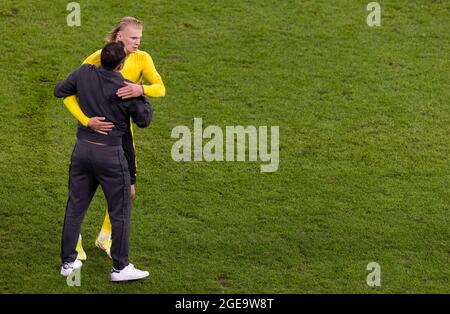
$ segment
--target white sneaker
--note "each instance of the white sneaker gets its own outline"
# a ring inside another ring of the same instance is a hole
[[[71,273],[80,268],[81,268],[83,263],[79,260],[75,260],[74,262],[70,263],[65,262],[61,267],[61,269],[60,274],[65,277],[68,277]]]
[[[150,275],[148,271],[142,271],[138,269],[135,268],[133,264],[130,263],[130,264],[120,271],[113,268],[112,267],[111,276],[111,281],[115,282],[124,281],[137,280],[142,279]]]

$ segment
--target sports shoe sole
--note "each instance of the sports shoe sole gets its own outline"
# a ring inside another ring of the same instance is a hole
[[[135,278],[137,277],[126,279],[128,278],[122,279],[113,279],[111,276],[111,280],[112,282],[116,282],[133,281],[140,280],[148,277],[150,275],[148,274],[145,275],[141,277]]]

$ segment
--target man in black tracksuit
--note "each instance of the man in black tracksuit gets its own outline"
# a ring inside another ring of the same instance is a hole
[[[76,246],[81,227],[81,223],[98,186],[100,184],[107,199],[109,213],[112,226],[112,241],[111,254],[113,262],[112,281],[119,281],[139,279],[148,276],[148,272],[141,271],[135,268],[128,260],[131,206],[130,197],[130,178],[129,167],[122,146],[122,137],[130,128],[130,116],[136,125],[141,128],[148,126],[152,118],[152,109],[144,96],[124,100],[116,96],[117,90],[125,85],[123,76],[119,72],[125,60],[125,51],[121,43],[109,43],[103,49],[101,55],[102,66],[98,68],[91,65],[83,65],[77,69],[55,87],[54,93],[56,97],[65,97],[77,94],[81,109],[88,116],[101,116],[114,124],[114,128],[106,135],[98,133],[78,123],[77,136],[77,142],[72,154],[69,175],[69,195],[66,210],[61,245],[61,257],[63,265],[61,269],[61,274],[66,277],[83,264],[77,259]]]

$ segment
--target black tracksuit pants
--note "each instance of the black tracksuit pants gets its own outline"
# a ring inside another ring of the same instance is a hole
[[[61,244],[61,256],[62,262],[74,262],[77,256],[76,247],[83,219],[98,186],[101,186],[107,200],[110,219],[112,226],[112,241],[111,254],[114,268],[120,270],[129,264],[128,259],[131,211],[130,190],[130,178],[129,167],[122,146],[102,146],[78,140],[72,154],[69,175],[69,195],[66,208]]]

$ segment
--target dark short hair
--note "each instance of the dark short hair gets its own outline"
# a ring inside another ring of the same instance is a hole
[[[101,52],[101,66],[109,70],[113,70],[120,64],[124,62],[126,55],[123,43],[121,42],[113,42],[106,44],[103,48]]]

